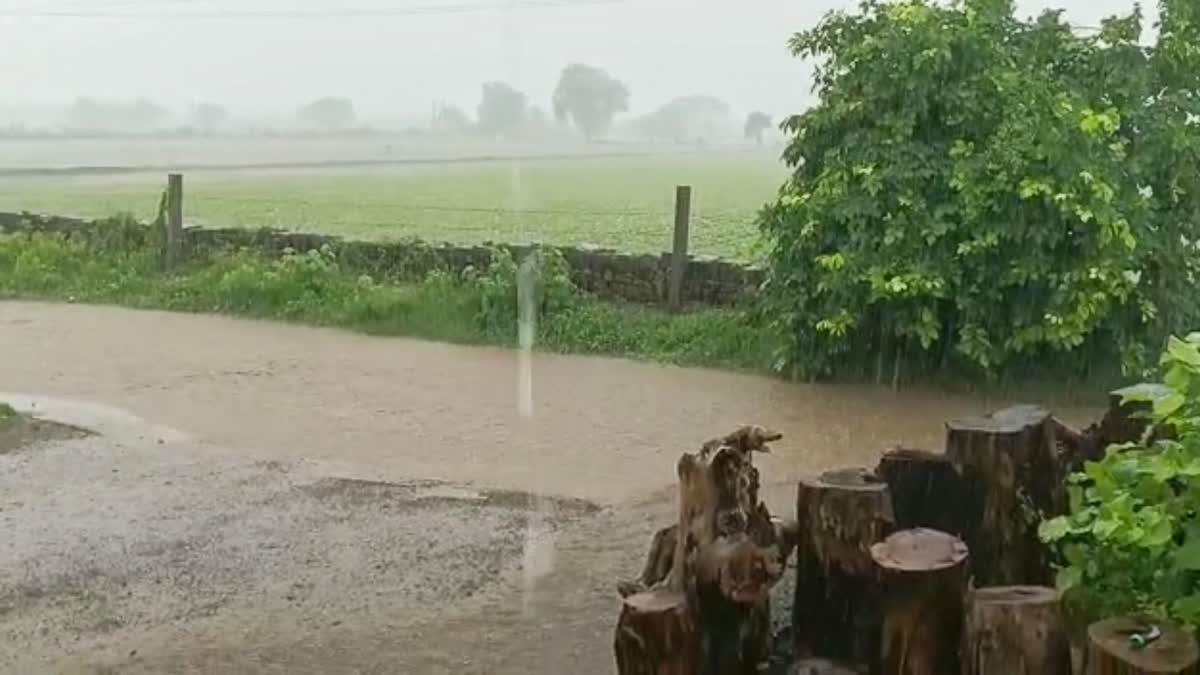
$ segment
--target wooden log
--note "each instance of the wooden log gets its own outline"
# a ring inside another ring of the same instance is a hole
[[[1194,675],[1200,671],[1196,666],[1200,656],[1195,637],[1189,632],[1168,622],[1137,617],[1119,617],[1094,623],[1088,628],[1087,675],[1147,675],[1151,674]],[[1158,638],[1139,648],[1132,641],[1133,634],[1146,632],[1153,625],[1160,633]]]
[[[618,673],[688,673],[694,675],[752,675],[767,661],[770,638],[769,590],[781,576],[794,528],[773,519],[758,497],[759,475],[751,460],[754,452],[769,452],[767,444],[781,435],[758,426],[749,426],[704,444],[697,453],[685,453],[678,462],[679,494],[679,523],[658,532],[639,580],[617,585],[625,599],[617,630]],[[695,635],[695,647],[672,651],[670,658],[662,657],[663,650],[635,648],[640,642],[649,645],[679,644],[679,635]],[[642,598],[668,594],[674,604],[667,611],[662,602],[650,604],[654,612],[641,609]],[[686,613],[689,633],[681,629],[680,611]],[[694,670],[671,670],[683,662]],[[667,614],[659,619],[646,619],[646,614]]]
[[[964,538],[971,552],[971,571],[978,586],[1025,584],[1048,584],[1053,577],[1047,551],[1037,537],[1037,522],[1042,518],[1062,514],[1066,505],[1064,483],[1068,468],[1059,462],[1054,431],[1048,410],[1035,406],[1016,406],[985,416],[947,421],[946,455],[964,479],[966,503],[946,507],[960,510],[965,519]]]
[[[897,529],[931,528],[959,536],[965,535],[966,523],[962,506],[967,500],[965,483],[953,464],[945,455],[919,450],[898,448],[885,452],[875,472],[888,486],[891,496]]]
[[[917,528],[898,532],[871,547],[872,557],[881,570],[884,581],[883,618],[883,634],[880,655],[880,672],[884,675],[956,675],[960,668],[959,648],[963,617],[963,603],[966,581],[967,545],[957,537],[934,530]]]
[[[796,551],[796,585],[793,609],[793,628],[798,655],[818,656],[861,664],[873,660],[877,654],[880,632],[879,575],[870,553],[870,547],[891,533],[895,525],[888,487],[867,469],[855,468],[826,472],[818,478],[799,481],[797,492],[797,514],[800,536]]]
[[[683,593],[664,590],[654,590],[635,594],[624,598],[615,634],[614,645],[618,671],[622,675],[694,675],[699,672],[700,636],[689,609],[687,599]]]
[[[962,651],[963,675],[1072,675],[1069,640],[1060,613],[1058,592],[1052,588],[1036,586],[983,587],[968,592]]]

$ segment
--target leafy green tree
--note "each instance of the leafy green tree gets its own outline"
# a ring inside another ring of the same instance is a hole
[[[610,126],[615,115],[628,110],[629,90],[624,84],[602,69],[584,64],[575,63],[567,66],[562,72],[553,96],[553,105],[556,118],[561,122],[571,121],[590,140]]]
[[[477,122],[479,130],[496,135],[510,135],[516,133],[525,125],[528,108],[526,95],[508,84],[501,82],[490,82],[483,85],[481,99],[477,111]]]
[[[302,124],[328,131],[346,130],[354,126],[356,117],[353,103],[349,99],[337,97],[322,97],[300,108],[296,115]]]
[[[759,220],[771,242],[769,295],[775,316],[791,339],[776,366],[807,376],[883,369],[884,360],[924,370],[961,366],[990,373],[1041,362],[1083,369],[1093,362],[1118,360],[1129,368],[1140,366],[1144,351],[1197,317],[1196,268],[1200,229],[1200,23],[1195,0],[1161,0],[1162,23],[1156,44],[1141,46],[1141,13],[1107,19],[1098,34],[1078,33],[1055,11],[1026,22],[1015,18],[1012,0],[958,0],[945,6],[930,0],[865,0],[857,12],[836,12],[789,42],[794,55],[816,59],[819,105],[784,122],[790,140],[784,156],[794,174]]]
[[[763,139],[763,133],[772,126],[772,121],[770,116],[763,112],[759,111],[755,111],[748,115],[744,125],[744,138],[755,140],[756,144],[761,146]]]

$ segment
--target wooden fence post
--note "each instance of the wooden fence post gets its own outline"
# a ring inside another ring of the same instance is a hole
[[[180,260],[183,241],[183,175],[171,172],[168,176],[166,229],[166,262],[168,268],[172,267]]]
[[[688,261],[688,245],[692,186],[682,185],[676,187],[674,231],[668,298],[669,309],[678,310],[682,308],[682,288],[685,278],[685,273]]]

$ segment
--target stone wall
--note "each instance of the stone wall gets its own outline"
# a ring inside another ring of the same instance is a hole
[[[335,236],[260,229],[190,227],[185,230],[185,246],[194,255],[204,255],[215,251],[245,248],[278,255],[288,249],[299,252],[329,247],[336,251],[339,261],[350,269],[370,274],[376,278],[399,280],[417,278],[434,269],[458,272],[470,266],[481,268],[488,266],[495,248],[507,248],[518,258],[530,247],[510,244],[467,246],[443,244],[433,245],[418,241],[375,242],[343,239]],[[645,304],[666,304],[671,255],[627,254],[593,247],[548,247],[559,251],[571,267],[573,281],[578,287],[603,299]],[[759,287],[765,276],[761,269],[711,257],[692,257],[687,268],[682,296],[687,305],[730,306]],[[92,221],[69,217],[0,212],[0,230],[57,232],[68,235],[93,227]]]

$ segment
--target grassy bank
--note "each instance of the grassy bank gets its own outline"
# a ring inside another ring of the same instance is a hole
[[[247,252],[221,253],[191,261],[173,272],[162,271],[157,245],[146,228],[115,220],[88,236],[69,239],[45,234],[0,236],[0,297],[57,300],[196,312],[210,312],[345,328],[374,334],[410,336],[457,343],[515,344],[517,337],[517,264],[500,254],[490,268],[457,274],[435,272],[409,282],[385,282],[344,269],[330,251],[315,251],[269,259]],[[571,287],[561,260],[546,257],[538,267],[540,316],[536,346],[553,351],[629,356],[679,364],[768,370],[774,342],[756,324],[751,313],[739,310],[711,310],[675,316],[647,308],[601,303]]]

